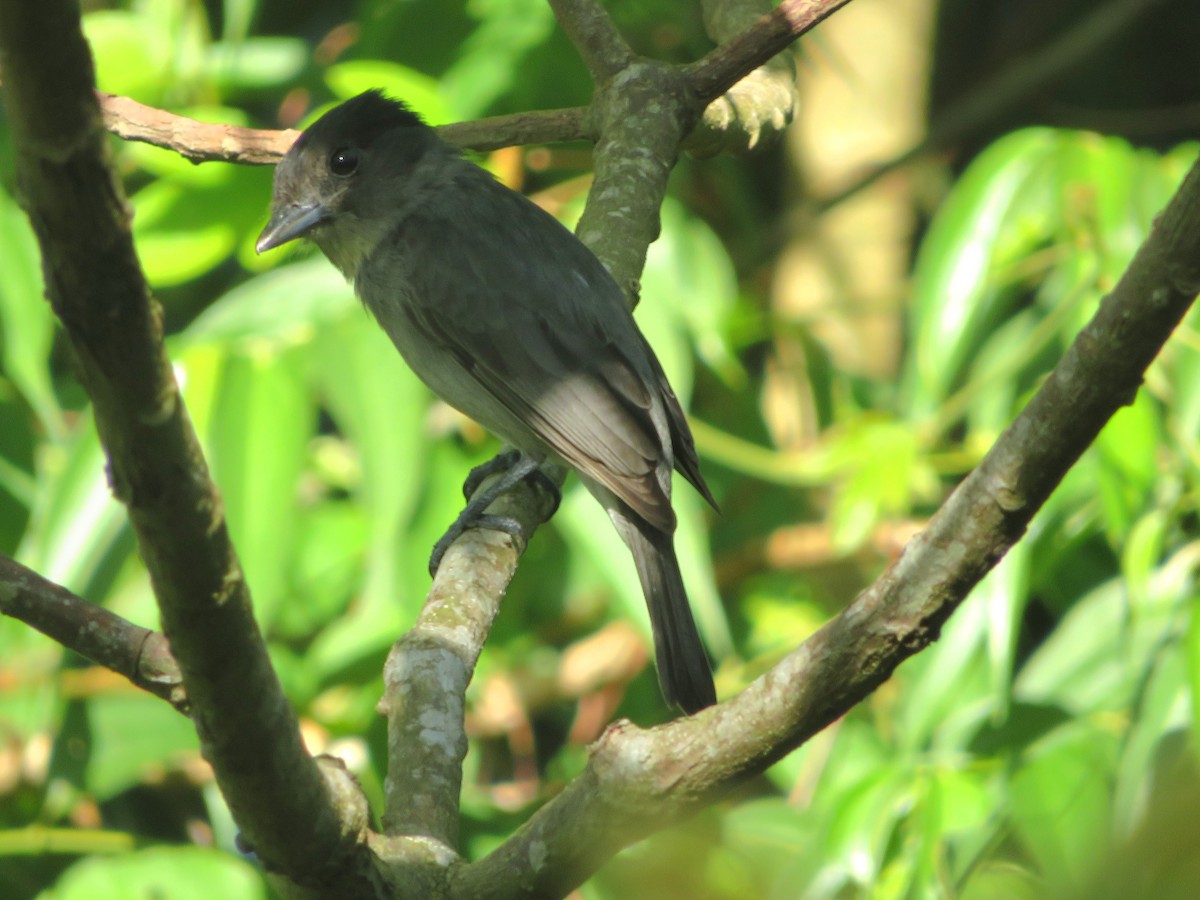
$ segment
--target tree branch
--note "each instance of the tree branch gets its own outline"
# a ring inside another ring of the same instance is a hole
[[[598,84],[607,81],[632,62],[634,55],[628,44],[620,34],[604,7],[596,0],[548,0],[560,26],[570,39],[583,60],[594,82]]]
[[[482,648],[524,547],[519,540],[501,532],[480,529],[468,531],[448,549],[415,626],[394,645],[385,668],[385,695],[378,709],[388,717],[388,773],[385,785],[386,803],[383,824],[387,835],[422,835],[435,839],[452,855],[457,847],[462,768],[468,744],[464,729],[465,693]],[[528,536],[546,517],[545,500],[526,484],[499,498],[487,512],[517,519]]]
[[[511,897],[514,880],[529,894],[561,897],[622,847],[691,814],[795,749],[870,693],[903,661],[936,639],[943,623],[984,575],[1025,532],[1033,516],[1112,415],[1135,396],[1146,369],[1185,314],[1200,287],[1200,161],[1192,169],[1116,287],[1024,410],[885,574],[840,615],[737,697],[692,717],[644,731],[624,722],[613,725],[593,748],[586,770],[489,857],[453,872],[454,895],[461,897]]]
[[[444,140],[466,149],[488,151],[510,146],[588,140],[594,140],[594,134],[588,125],[586,107],[570,108],[511,114],[440,126],[435,129]]]
[[[188,703],[179,668],[164,635],[135,625],[117,615],[78,596],[0,553],[0,613],[22,621],[80,655],[127,678],[136,686],[168,702],[183,714],[188,714]]]
[[[761,66],[749,72],[706,107],[699,123],[684,142],[683,149],[697,156],[709,156],[720,152],[745,153],[782,132],[790,124],[796,100],[795,69],[793,55],[778,53]],[[702,0],[706,32],[720,45],[736,37],[770,9],[769,0]]]
[[[283,156],[300,133],[292,130],[277,131],[256,129],[224,124],[205,123],[139,103],[129,98],[97,91],[105,128],[124,140],[146,143],[175,152],[193,162],[219,161],[255,165],[274,164]]]
[[[325,778],[301,744],[296,720],[274,674],[252,613],[249,593],[229,537],[221,508],[163,348],[161,315],[141,275],[130,232],[128,205],[112,168],[94,90],[94,74],[76,3],[51,1],[0,3],[0,65],[4,73],[3,94],[12,128],[19,190],[41,249],[47,294],[73,348],[82,382],[91,396],[115,495],[125,503],[161,609],[164,628],[182,670],[203,751],[246,838],[266,863],[303,880],[318,880],[331,870],[365,864],[353,816],[343,818]]]
[[[796,40],[851,0],[783,0],[774,10],[758,19],[752,26],[721,45],[696,62],[683,68],[691,89],[705,105],[710,103],[748,74],[761,66]]]
[[[688,90],[687,84],[676,67],[648,60],[637,60],[604,85],[597,85],[591,112],[599,135],[593,155],[594,181],[576,230],[579,237],[608,268],[631,301],[636,304],[648,246],[660,233],[660,212],[670,174],[683,138],[690,132],[702,110]]]
[[[204,123],[139,104],[131,99],[99,92],[106,128],[122,138],[170,149],[196,162],[221,161],[248,164],[274,164],[297,137],[295,133]],[[695,63],[683,68],[686,80],[703,107],[719,97],[850,0],[786,0],[775,9]],[[468,149],[484,151],[515,145],[597,139],[596,130],[588,124],[587,109],[573,108],[510,115],[438,127],[439,134],[446,140]],[[747,85],[742,93],[721,101],[705,118],[705,131],[695,139],[695,152],[710,153],[717,149],[716,130],[738,125],[735,145],[747,149],[759,142],[764,125],[777,129],[779,117],[788,115],[791,107],[790,86],[780,85],[777,72],[764,83]],[[553,7],[562,27],[571,36],[598,84],[608,80],[634,63],[634,57],[602,7],[588,0],[554,0]],[[746,22],[749,8],[737,2],[714,2],[706,6],[706,18],[712,36],[721,38]],[[788,97],[780,98],[780,89],[787,89]]]
[[[132,99],[97,91],[106,129],[122,139],[145,143],[175,152],[194,162],[216,161],[253,165],[273,165],[280,160],[300,133],[293,130],[266,130],[203,122],[138,103]],[[590,139],[583,107],[513,114],[442,126],[436,128],[441,138],[466,149],[485,151],[514,145],[582,140]]]

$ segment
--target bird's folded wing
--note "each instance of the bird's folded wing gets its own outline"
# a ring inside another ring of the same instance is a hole
[[[444,318],[417,314],[423,330],[453,353],[470,377],[575,469],[608,488],[647,522],[668,533],[674,530],[675,517],[670,504],[669,481],[672,464],[669,431],[661,399],[615,345],[581,329],[556,329],[526,308],[510,307],[504,316],[484,317],[492,327],[457,327],[452,331],[440,325]]]

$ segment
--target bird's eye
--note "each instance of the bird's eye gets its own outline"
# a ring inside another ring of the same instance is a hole
[[[358,153],[350,148],[339,148],[332,153],[329,159],[329,169],[334,175],[346,177],[352,174],[356,171],[359,161]]]

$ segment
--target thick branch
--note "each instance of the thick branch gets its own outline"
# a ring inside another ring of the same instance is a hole
[[[464,727],[465,693],[483,645],[524,546],[499,531],[470,530],[447,551],[416,625],[393,648],[385,668],[386,691],[379,710],[389,718],[388,767],[384,829],[389,836],[422,835],[439,841],[449,855],[457,848],[462,765],[468,747]],[[518,519],[528,536],[545,517],[544,500],[525,484],[489,506],[489,513]]]
[[[632,51],[615,26],[604,7],[596,0],[549,0],[559,25],[571,40],[579,53],[594,81],[598,84],[606,81],[630,64],[633,59]]]
[[[136,686],[166,700],[186,715],[188,704],[178,665],[164,635],[132,624],[119,616],[78,596],[0,553],[0,613],[22,621],[80,655],[127,678]]]
[[[935,640],[943,623],[981,578],[1024,533],[1032,517],[1111,416],[1134,397],[1149,364],[1185,314],[1200,287],[1200,166],[1197,162],[1125,274],[1030,403],[887,572],[838,617],[737,697],[696,716],[645,731],[624,723],[613,727],[595,746],[586,771],[491,856],[455,872],[455,896],[484,898],[517,896],[508,886],[516,879],[525,894],[562,896],[622,847],[707,805],[747,776],[759,773],[843,714],[888,678],[897,665]]]
[[[702,110],[675,66],[639,59],[604,85],[598,85],[591,113],[600,136],[594,151],[594,182],[576,231],[581,240],[603,261],[631,301],[636,303],[648,245],[659,236],[661,206],[681,142],[694,125]]]
[[[127,201],[109,164],[107,143],[94,91],[92,66],[75,3],[0,2],[0,61],[4,74],[3,92],[13,132],[19,190],[41,248],[48,295],[74,350],[79,374],[92,399],[115,495],[126,504],[159,603],[165,630],[183,673],[202,747],[246,839],[271,866],[307,880],[356,856],[357,835],[345,828],[322,774],[302,746],[295,718],[273,672],[251,611],[250,597],[226,529],[225,520],[163,348],[160,310],[150,297],[132,245]]]

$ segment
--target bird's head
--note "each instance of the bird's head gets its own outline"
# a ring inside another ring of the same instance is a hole
[[[310,237],[349,278],[358,264],[424,191],[415,186],[436,184],[436,179],[420,177],[419,169],[432,167],[451,150],[409,107],[376,91],[367,91],[327,112],[302,133],[276,168],[271,215],[255,246],[259,254],[301,237]]]

